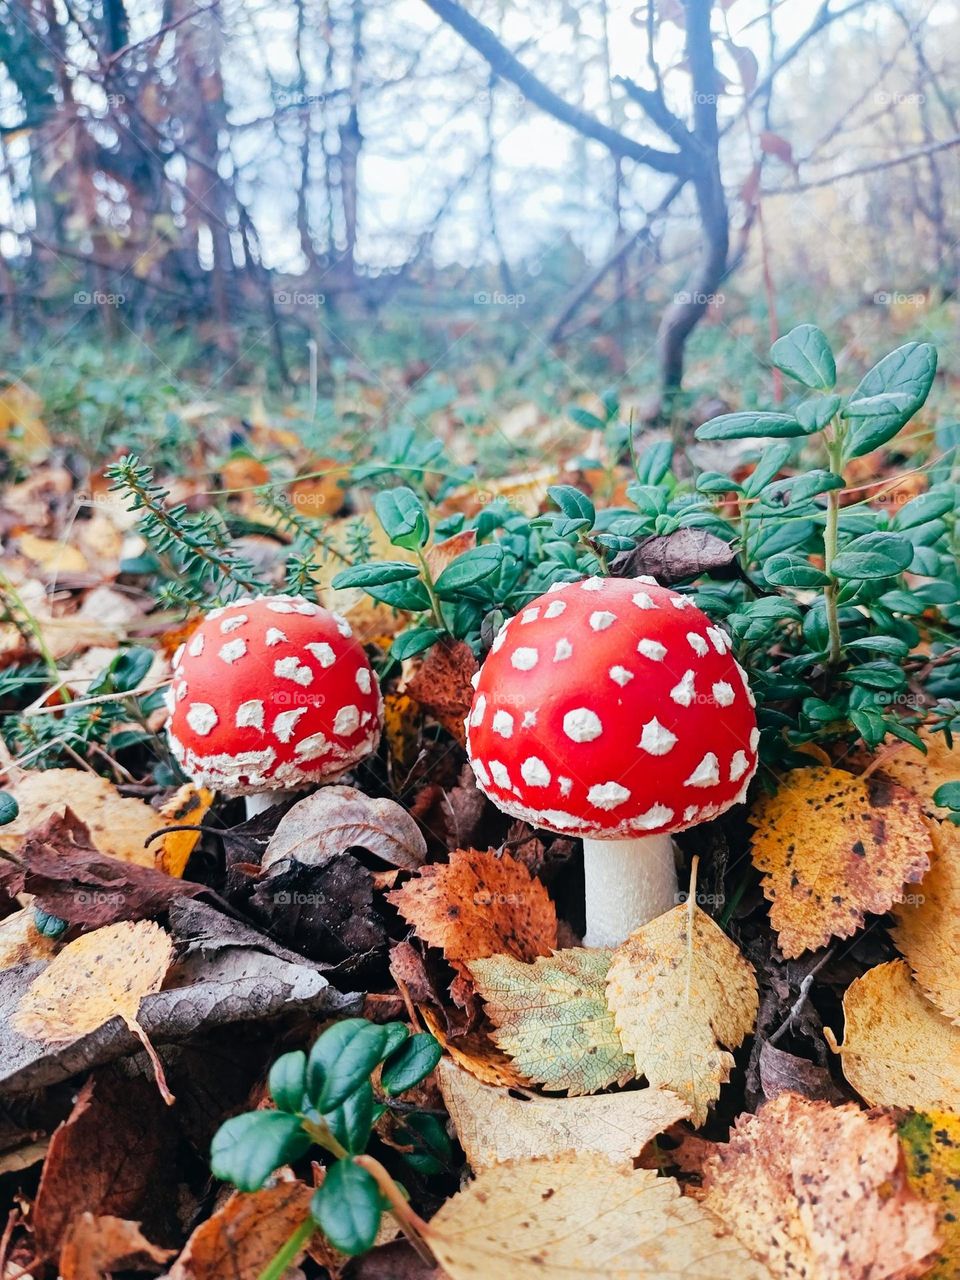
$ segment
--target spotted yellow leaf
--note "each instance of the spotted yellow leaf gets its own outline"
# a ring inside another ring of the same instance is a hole
[[[918,1194],[937,1209],[941,1242],[936,1266],[929,1274],[929,1280],[954,1280],[960,1273],[960,1116],[947,1112],[912,1112],[901,1122],[898,1133],[905,1157],[908,1179]]]

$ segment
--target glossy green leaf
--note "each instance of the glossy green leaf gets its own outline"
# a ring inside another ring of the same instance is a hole
[[[596,511],[593,503],[588,496],[572,485],[552,485],[547,487],[547,493],[549,497],[564,515],[572,519],[585,519],[592,525],[596,516]]]
[[[815,390],[830,390],[836,383],[836,368],[834,356],[825,334],[815,325],[807,323],[797,326],[774,343],[770,350],[770,357],[775,366],[803,385]]]
[[[752,411],[745,411],[718,416],[699,427],[695,434],[698,440],[723,440],[749,438],[791,438],[805,435],[810,433],[792,414]]]
[[[311,1199],[311,1214],[319,1227],[333,1246],[348,1256],[356,1256],[369,1250],[373,1244],[380,1226],[383,1209],[382,1200],[376,1183],[372,1176],[350,1159],[341,1159],[328,1168],[323,1182]]]
[[[380,1060],[387,1037],[386,1029],[361,1018],[352,1018],[339,1021],[324,1031],[312,1047],[307,1064],[307,1091],[314,1106],[322,1113],[337,1106],[369,1076]]]
[[[428,1033],[419,1033],[412,1036],[389,1056],[384,1063],[381,1074],[381,1085],[385,1093],[395,1096],[414,1086],[432,1072],[442,1056],[442,1049],[437,1039]]]
[[[351,567],[338,573],[332,580],[332,585],[336,588],[364,588],[408,580],[419,577],[419,567],[406,562],[396,561],[381,561]]]
[[[793,553],[779,553],[772,556],[764,565],[763,570],[766,580],[773,585],[802,589],[811,589],[827,584],[830,580],[828,576],[810,563],[807,558]]]
[[[377,493],[374,504],[377,516],[392,544],[411,550],[421,547],[425,544],[429,535],[429,521],[425,508],[416,494],[408,487],[395,488]]]
[[[842,402],[838,395],[834,395],[812,397],[800,403],[795,410],[795,415],[808,435],[823,430],[839,410]]]
[[[282,1111],[293,1113],[302,1111],[305,1088],[307,1055],[302,1051],[294,1051],[285,1054],[276,1060],[270,1070],[268,1080],[268,1089],[271,1097],[278,1108]]]
[[[245,1191],[257,1191],[276,1169],[303,1156],[312,1145],[309,1135],[303,1130],[299,1118],[282,1111],[261,1110],[242,1114],[227,1120],[219,1129],[212,1140],[210,1165],[213,1175]]]
[[[865,375],[842,411],[843,416],[851,421],[844,451],[847,458],[863,456],[890,440],[924,403],[932,385],[937,365],[937,350],[929,343],[910,342],[888,354]]]
[[[442,597],[454,596],[466,588],[472,587],[492,577],[499,572],[503,561],[503,549],[496,543],[473,548],[465,552],[449,564],[438,577],[434,585],[437,594]]]
[[[337,1141],[352,1154],[359,1154],[364,1151],[369,1140],[374,1121],[375,1101],[372,1086],[366,1079],[361,1085],[345,1098],[339,1106],[324,1113],[323,1117]]]
[[[16,819],[19,814],[19,806],[17,801],[14,796],[7,792],[0,791],[0,826],[8,824]]]
[[[403,632],[395,638],[391,645],[390,654],[395,660],[402,661],[428,649],[447,633],[436,628],[426,627],[416,627]]]
[[[914,555],[914,548],[909,541],[892,533],[876,532],[861,536],[848,543],[833,561],[832,572],[838,578],[855,580],[860,579],[879,579],[896,575],[909,567]]]

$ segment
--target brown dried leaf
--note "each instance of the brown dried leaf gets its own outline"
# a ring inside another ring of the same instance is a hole
[[[556,910],[541,881],[531,877],[526,867],[509,856],[469,849],[452,851],[449,863],[424,866],[408,883],[386,896],[425,942],[442,950],[447,960],[454,964],[505,952],[525,961],[550,952],[557,942]]]
[[[753,861],[764,874],[763,891],[771,903],[770,917],[784,955],[789,958],[825,945],[831,937],[847,938],[863,925],[866,913],[880,914],[888,911],[900,895],[903,885],[920,880],[929,868],[933,843],[919,803],[912,793],[877,774],[864,778],[830,767],[816,766],[787,773],[776,796],[761,796],[749,818],[757,829],[752,840]]]
[[[426,1027],[436,1038],[454,1062],[482,1083],[510,1088],[523,1088],[533,1083],[520,1074],[515,1065],[492,1041],[484,1032],[473,1032],[455,1036],[449,1035],[436,1014],[429,1006],[419,1007],[419,1013]]]
[[[845,1280],[906,1280],[924,1275],[937,1248],[936,1210],[922,1202],[909,1187],[892,1118],[865,1114],[853,1105],[836,1107],[783,1093],[754,1116],[741,1115],[729,1139],[705,1165],[703,1204],[725,1222],[744,1247],[782,1280],[808,1280],[812,1277],[841,1277]]]
[[[658,1280],[679,1275],[691,1280],[771,1280],[768,1271],[751,1259],[714,1216],[681,1194],[676,1181],[614,1162],[591,1151],[545,1159],[512,1161],[489,1168],[443,1205],[427,1226],[427,1241],[451,1280],[483,1280],[506,1275],[512,1280],[539,1280],[568,1276],[586,1280]]]
[[[27,772],[9,789],[18,801],[20,812],[16,820],[0,829],[0,848],[8,852],[16,852],[26,835],[46,821],[51,814],[63,815],[67,804],[88,829],[94,846],[107,856],[153,868],[155,860],[153,850],[144,846],[149,835],[165,824],[155,811],[138,799],[122,797],[106,778],[81,770],[63,769]]]
[[[139,1223],[112,1216],[96,1216],[88,1212],[75,1219],[68,1230],[61,1250],[59,1266],[60,1280],[101,1280],[104,1275],[119,1272],[138,1271],[159,1272],[176,1251],[158,1248],[143,1236]]]
[[[464,722],[472,704],[473,692],[471,678],[479,668],[470,646],[462,641],[441,641],[433,646],[407,686],[409,694],[464,747],[466,740]]]
[[[736,553],[730,544],[704,530],[686,527],[672,533],[647,537],[631,550],[619,553],[611,563],[610,572],[614,577],[633,578],[650,574],[664,585],[695,577],[708,572],[718,574],[735,563]]]
[[[626,1161],[638,1156],[644,1145],[671,1125],[689,1115],[689,1108],[675,1094],[655,1087],[604,1096],[570,1099],[548,1098],[517,1099],[505,1088],[480,1083],[473,1075],[444,1058],[438,1066],[438,1081],[446,1106],[470,1165],[477,1170],[512,1159],[558,1155],[570,1151],[596,1151],[615,1161]]]
[[[355,788],[329,784],[293,805],[282,818],[264,853],[261,865],[263,870],[283,860],[292,860],[311,865],[320,865],[353,847],[364,848],[392,866],[414,871],[421,865],[426,854],[426,844],[418,826],[402,806],[389,799],[372,799]]]
[[[868,1103],[875,1106],[910,1107],[917,1110],[948,1110],[960,1113],[960,1029],[952,1025],[923,996],[911,978],[906,962],[898,960],[874,967],[848,986],[843,1002],[845,1023],[844,1042],[839,1046],[829,1028],[823,1033],[833,1049],[841,1054],[843,1072],[847,1080]]]
[[[313,1189],[298,1181],[280,1181],[276,1185],[251,1193],[235,1193],[209,1218],[194,1231],[169,1273],[169,1280],[245,1280],[259,1275],[286,1241],[308,1216]],[[299,1257],[291,1260],[291,1267],[299,1261]]]

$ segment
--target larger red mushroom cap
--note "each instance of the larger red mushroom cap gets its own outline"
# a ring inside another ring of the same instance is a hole
[[[658,585],[653,579],[591,578],[580,582],[556,585],[504,625],[481,669],[467,726],[468,753],[481,789],[504,811],[542,827],[581,837],[619,839],[675,832],[709,819],[742,800],[756,768],[758,736],[752,695],[745,674],[730,653],[730,638],[685,596]]]
[[[173,753],[185,773],[200,784],[235,795],[248,795],[277,790],[295,790],[338,777],[374,750],[380,737],[382,704],[378,682],[346,619],[300,597],[266,596],[239,600],[210,612],[174,658],[172,683],[168,693],[168,736]]]

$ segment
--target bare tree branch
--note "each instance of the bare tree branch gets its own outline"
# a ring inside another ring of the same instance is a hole
[[[526,99],[557,120],[606,147],[612,154],[627,158],[660,172],[680,176],[689,176],[689,167],[685,156],[678,152],[663,151],[643,144],[610,127],[591,114],[567,102],[552,90],[510,52],[490,29],[477,20],[454,0],[423,0],[433,11],[486,59],[495,72],[518,87]]]

